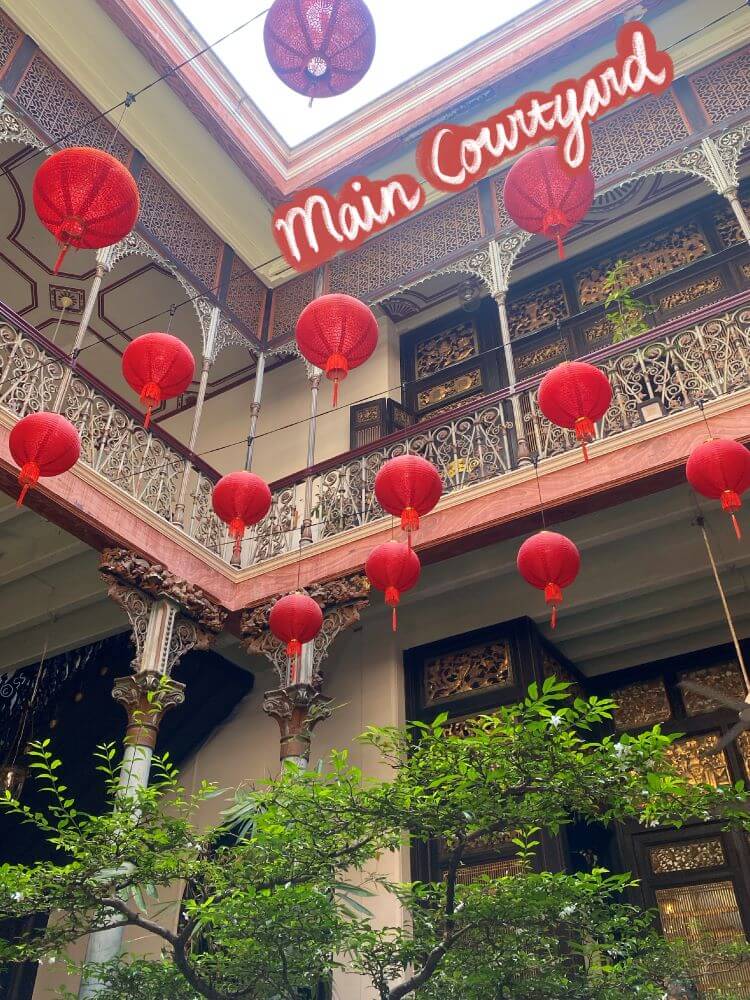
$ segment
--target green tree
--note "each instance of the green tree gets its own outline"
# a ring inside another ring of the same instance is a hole
[[[188,795],[169,761],[156,762],[152,785],[131,799],[119,792],[114,748],[103,748],[96,763],[107,786],[112,811],[98,817],[77,811],[60,778],[61,764],[46,741],[32,749],[33,767],[50,798],[46,811],[36,812],[8,797],[1,806],[42,830],[60,855],[57,863],[0,866],[0,919],[56,910],[56,919],[26,941],[0,941],[0,960],[65,959],[66,947],[79,936],[117,921],[151,932],[161,941],[162,956],[115,963],[107,969],[102,1000],[198,1000],[294,1000],[339,966],[369,977],[381,999],[458,1000],[608,1000],[625,995],[663,997],[665,981],[685,964],[653,931],[649,917],[622,901],[631,878],[600,870],[576,874],[537,872],[532,865],[540,829],[554,833],[570,822],[608,823],[622,820],[679,825],[693,818],[716,817],[748,828],[744,788],[693,786],[669,769],[663,757],[672,739],[656,729],[633,737],[594,737],[597,727],[612,716],[610,700],[570,700],[566,686],[550,678],[541,690],[532,685],[524,702],[475,721],[466,736],[453,735],[442,716],[431,725],[415,724],[404,730],[371,728],[361,738],[393,768],[388,780],[367,780],[343,752],[333,753],[327,770],[304,772],[290,766],[276,779],[233,792],[221,823],[200,826],[199,810],[209,797],[223,794],[207,783]],[[446,870],[440,882],[395,884],[373,873],[380,855],[437,837],[446,845]],[[473,845],[513,830],[520,871],[505,877],[464,884],[460,875]],[[367,895],[377,890],[391,893],[407,911],[404,925],[380,927],[369,917]],[[176,885],[187,887],[180,908],[156,897]]]
[[[613,328],[613,343],[620,343],[650,329],[646,317],[654,311],[644,302],[636,297],[632,290],[636,282],[626,261],[619,259],[607,274],[604,281],[606,315]]]

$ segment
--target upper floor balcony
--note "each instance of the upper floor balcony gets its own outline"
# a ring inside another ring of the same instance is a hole
[[[609,345],[586,356],[609,376],[613,389],[612,406],[597,427],[590,466],[583,468],[574,435],[550,424],[535,405],[539,375],[500,390],[358,449],[289,476],[272,486],[273,504],[268,517],[247,535],[240,567],[230,571],[232,541],[211,508],[211,489],[219,474],[159,427],[145,431],[140,414],[80,367],[74,371],[62,410],[81,432],[83,448],[77,475],[112,498],[120,497],[145,519],[204,555],[216,567],[220,561],[234,581],[250,580],[281,567],[294,569],[301,546],[305,556],[341,547],[356,558],[354,542],[391,528],[373,495],[374,476],[384,460],[407,451],[422,455],[439,467],[446,492],[439,508],[460,511],[461,502],[505,494],[506,520],[538,508],[538,496],[529,498],[536,462],[542,491],[546,492],[547,475],[569,467],[585,489],[610,486],[611,464],[596,461],[601,457],[614,458],[632,445],[650,442],[651,469],[643,465],[642,474],[663,472],[685,457],[665,444],[672,429],[688,429],[691,440],[703,435],[699,403],[718,428],[722,420],[750,405],[750,291],[744,291],[654,328],[622,344]],[[7,429],[21,416],[51,405],[68,362],[64,354],[5,305],[0,306],[0,422]],[[105,516],[88,530],[118,530]],[[434,544],[437,540],[426,522],[421,538]],[[553,508],[559,500],[553,488],[544,498]],[[513,487],[527,484],[515,501]],[[747,436],[746,421],[735,436]]]

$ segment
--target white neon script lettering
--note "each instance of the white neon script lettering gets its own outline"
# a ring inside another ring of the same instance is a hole
[[[281,206],[274,215],[273,227],[276,240],[288,263],[293,267],[304,268],[331,258],[344,243],[351,249],[373,233],[417,210],[424,202],[424,189],[415,179],[407,175],[398,175],[381,182],[358,178],[348,181],[338,198],[321,189],[302,193],[302,201]]]
[[[494,117],[470,126],[437,126],[424,137],[417,150],[417,159],[421,170],[432,184],[442,190],[459,190],[484,176],[492,167],[548,134],[556,135],[560,141],[561,157],[571,171],[587,166],[591,156],[591,122],[605,112],[640,94],[661,92],[670,85],[674,69],[668,55],[658,50],[653,35],[644,24],[629,23],[621,31],[617,39],[618,56],[602,63],[580,80],[563,81],[547,93],[532,93],[522,96],[514,107],[505,109]]]

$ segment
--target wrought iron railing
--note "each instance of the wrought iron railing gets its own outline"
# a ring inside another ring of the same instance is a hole
[[[447,493],[487,480],[502,478],[530,454],[542,461],[577,447],[574,435],[549,423],[536,407],[539,376],[517,386],[514,396],[504,389],[475,404],[396,433],[372,446],[326,462],[273,485],[273,503],[268,516],[246,537],[241,562],[244,567],[296,550],[305,529],[315,543],[384,517],[374,497],[373,484],[378,468],[390,457],[409,452],[425,456],[440,469]],[[750,291],[663,325],[623,344],[607,347],[588,357],[608,374],[613,387],[613,403],[597,428],[597,439],[611,438],[650,420],[659,420],[704,402],[734,393],[750,385]],[[207,549],[229,561],[232,547],[225,527],[212,512],[211,491],[218,474],[157,428],[146,432],[141,415],[101,385],[94,377],[80,369],[73,373],[62,411],[82,432],[82,462],[166,521],[174,521],[183,474],[189,476],[183,525],[187,534]],[[0,406],[18,416],[52,406],[67,363],[64,355],[8,309],[0,305]],[[309,478],[313,500],[309,526],[301,523]]]

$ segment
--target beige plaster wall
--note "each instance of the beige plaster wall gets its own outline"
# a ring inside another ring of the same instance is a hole
[[[265,373],[253,467],[269,483],[304,469],[306,464],[310,406],[310,391],[304,363],[298,358]],[[379,341],[373,356],[363,365],[352,371],[340,385],[339,406],[332,410],[332,383],[322,379],[319,397],[315,461],[320,462],[349,450],[349,406],[365,399],[388,395],[400,400],[400,360],[398,335],[392,322],[385,316],[379,320]],[[244,467],[246,438],[255,383],[250,382],[207,400],[195,450],[222,474]],[[192,409],[163,422],[162,426],[176,437],[187,441],[194,414]],[[225,448],[231,442],[241,442]]]

